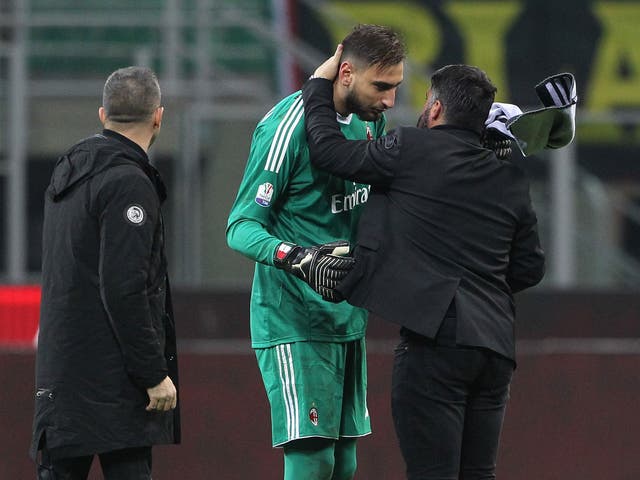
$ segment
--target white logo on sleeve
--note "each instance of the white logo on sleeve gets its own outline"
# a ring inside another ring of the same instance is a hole
[[[146,214],[144,210],[141,206],[137,205],[130,205],[125,211],[125,217],[128,221],[134,225],[138,226],[143,224],[146,220]]]
[[[259,185],[255,199],[255,202],[262,207],[266,207],[270,206],[271,201],[273,193],[273,185],[267,182]]]

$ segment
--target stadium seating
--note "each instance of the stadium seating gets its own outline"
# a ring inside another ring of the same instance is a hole
[[[30,73],[32,78],[102,78],[104,73],[134,62],[136,53],[148,54],[153,67],[162,76],[164,48],[171,23],[176,26],[180,74],[184,78],[194,74],[196,70],[196,55],[201,55],[202,47],[210,57],[213,73],[228,71],[239,74],[262,74],[271,72],[271,57],[267,47],[245,23],[249,20],[268,23],[270,15],[270,2],[263,0],[240,0],[233,2],[224,2],[189,0],[139,0],[135,2],[120,0],[106,2],[94,0],[33,0],[31,6],[30,53]],[[177,15],[173,17],[166,15],[168,6],[171,2]]]

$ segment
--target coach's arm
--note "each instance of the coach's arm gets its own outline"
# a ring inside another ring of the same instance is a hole
[[[336,115],[333,99],[333,82],[323,78],[311,78],[305,84],[302,90],[305,115],[305,124],[311,161],[314,166],[340,177],[357,182],[383,186],[390,184],[394,177],[400,153],[400,140],[398,135],[392,132],[374,141],[366,140],[347,140],[342,133],[336,119]]]

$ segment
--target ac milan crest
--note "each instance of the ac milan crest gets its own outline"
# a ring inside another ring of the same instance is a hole
[[[366,136],[369,141],[373,140],[373,137],[371,129],[368,122],[366,124]]]
[[[309,418],[311,422],[314,426],[317,426],[318,424],[318,411],[316,407],[315,406],[311,408],[309,412]]]

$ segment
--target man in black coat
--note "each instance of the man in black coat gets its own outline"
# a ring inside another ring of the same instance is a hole
[[[515,313],[513,294],[538,283],[544,275],[544,258],[537,232],[537,221],[524,172],[512,163],[498,159],[493,151],[482,147],[484,123],[497,91],[482,70],[464,65],[450,65],[435,72],[417,128],[401,127],[376,141],[346,141],[336,124],[331,92],[341,49],[319,68],[303,88],[306,125],[312,164],[341,177],[373,185],[360,223],[354,252],[355,266],[335,288],[335,294],[401,326],[401,341],[396,350],[392,386],[392,413],[409,479],[494,479],[499,436],[515,361],[514,319]]]
[[[86,479],[94,456],[98,454],[105,480],[151,479],[151,445],[177,443],[180,439],[179,412],[177,408],[177,365],[175,335],[167,273],[161,205],[167,195],[158,171],[149,163],[147,151],[159,132],[163,114],[159,84],[154,73],[145,67],[128,67],[112,72],[105,84],[99,117],[104,126],[103,132],[81,141],[59,158],[46,193],[43,232],[42,299],[37,353],[35,407],[31,456],[38,461],[38,479]]]

